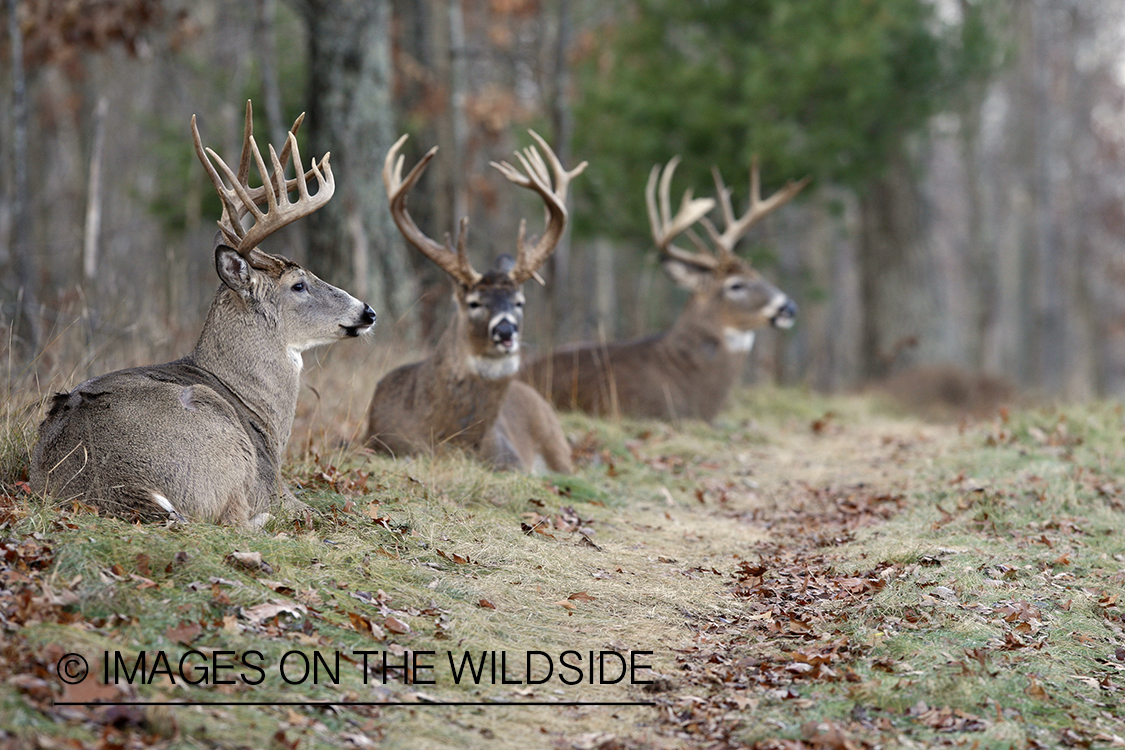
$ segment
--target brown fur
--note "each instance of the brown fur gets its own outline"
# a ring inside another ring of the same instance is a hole
[[[519,375],[558,408],[581,410],[592,414],[670,419],[698,418],[710,422],[721,412],[743,368],[748,353],[729,346],[728,333],[749,334],[761,326],[791,321],[791,301],[742,262],[711,271],[703,268],[691,268],[679,261],[665,261],[666,268],[676,263],[672,276],[695,293],[672,328],[662,333],[628,341],[605,344],[585,343],[566,346],[527,364]]]
[[[515,258],[503,254],[483,277],[473,269],[467,254],[467,218],[462,219],[455,251],[449,239],[443,246],[422,233],[405,207],[407,195],[437,151],[434,147],[403,177],[404,160],[399,154],[405,135],[389,150],[384,162],[383,176],[394,222],[410,243],[454,280],[455,317],[428,359],[393,370],[378,383],[369,406],[366,443],[370,448],[395,455],[430,453],[451,448],[463,449],[487,464],[503,469],[571,471],[570,449],[552,407],[528,389],[510,387],[519,368],[524,299],[521,287],[553,253],[567,222],[566,197],[569,181],[586,167],[584,162],[568,172],[544,140],[532,132],[543,153],[533,147],[517,153],[523,172],[505,162],[492,164],[511,182],[541,195],[547,210],[547,227],[532,248],[525,244],[525,225],[521,223]]]
[[[553,409],[536,393],[534,399],[521,389],[513,394],[510,388],[518,365],[518,353],[506,354],[496,349],[489,333],[489,324],[496,314],[509,313],[515,318],[517,330],[522,321],[522,294],[501,271],[493,271],[468,289],[456,284],[456,314],[429,358],[395,369],[378,382],[369,408],[367,442],[372,449],[398,456],[432,453],[450,449],[462,449],[495,468],[530,471],[544,467],[556,472],[571,472],[570,450]],[[502,377],[482,376],[491,369],[508,372]],[[470,299],[480,306],[470,309]]]

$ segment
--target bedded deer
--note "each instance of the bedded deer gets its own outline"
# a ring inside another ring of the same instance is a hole
[[[77,499],[125,519],[195,519],[255,527],[268,519],[267,509],[278,497],[293,498],[280,479],[279,468],[295,414],[303,349],[370,331],[376,316],[370,307],[289,260],[262,252],[257,245],[283,226],[317,210],[333,196],[334,181],[327,153],[305,173],[294,137],[304,115],[296,121],[279,158],[271,144],[269,149],[273,172],[269,175],[252,135],[252,112],[248,101],[242,151],[237,175],[209,148],[204,151],[193,115],[192,132],[196,152],[224,204],[213,253],[220,284],[195,348],[189,355],[171,363],[120,370],[88,380],[68,393],[56,393],[40,429],[30,471],[32,489],[60,498]],[[248,183],[251,154],[264,184],[252,189]],[[286,181],[284,167],[291,152],[297,176]],[[315,177],[318,190],[310,196],[307,182]],[[247,230],[240,221],[248,214],[255,220]],[[227,188],[208,155],[231,184]]]
[[[749,207],[743,215],[735,219],[729,192],[717,170],[712,170],[725,225],[721,233],[706,217],[717,201],[709,198],[693,199],[688,190],[675,216],[670,213],[669,188],[678,159],[674,157],[663,171],[654,166],[646,187],[646,200],[654,241],[661,254],[663,268],[675,282],[693,295],[671,330],[625,342],[576,344],[562,347],[526,365],[520,378],[530,383],[559,409],[578,409],[597,415],[623,415],[669,419],[696,418],[711,422],[725,404],[752,347],[756,329],[768,325],[786,329],[793,324],[796,309],[794,302],[734,254],[734,247],[753,225],[795,196],[809,181],[792,182],[767,199],[762,201],[756,160],[751,169]],[[698,252],[689,252],[672,244],[673,238],[701,222],[715,250],[711,251],[692,234]]]
[[[524,298],[521,287],[546,261],[561,239],[567,220],[566,197],[570,180],[585,169],[585,161],[568,172],[543,139],[531,132],[546,155],[547,162],[533,146],[516,153],[522,172],[506,162],[491,164],[511,182],[539,194],[547,208],[547,228],[532,248],[525,243],[526,222],[521,222],[514,259],[505,253],[484,275],[474,270],[467,256],[468,219],[462,217],[455,250],[448,235],[444,245],[424,235],[406,209],[406,197],[438,149],[433,147],[403,179],[402,137],[386,155],[383,174],[393,217],[406,240],[453,279],[455,310],[453,319],[429,358],[395,369],[379,381],[369,406],[367,446],[392,455],[426,454],[448,448],[462,449],[495,468],[564,472],[571,471],[571,451],[552,407],[530,387],[513,379],[519,370]]]

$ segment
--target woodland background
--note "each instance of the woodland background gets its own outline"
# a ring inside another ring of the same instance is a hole
[[[551,261],[545,288],[529,290],[528,339],[535,349],[579,338],[633,336],[668,325],[684,301],[655,263],[641,196],[649,168],[679,153],[685,158],[672,189],[711,193],[710,166],[717,165],[743,202],[751,156],[760,155],[765,192],[809,173],[814,185],[755,233],[744,249],[801,307],[796,329],[760,336],[747,377],[840,391],[922,364],[950,364],[964,372],[997,375],[1027,390],[1069,399],[1125,394],[1125,4],[1113,0],[303,0],[6,0],[0,66],[5,98],[0,124],[0,308],[10,373],[64,372],[72,382],[117,366],[180,356],[191,347],[216,285],[210,249],[219,207],[190,143],[189,118],[197,113],[204,141],[230,161],[237,159],[244,102],[254,99],[258,140],[276,142],[299,111],[309,112],[301,139],[304,158],[331,150],[338,193],[326,209],[270,240],[267,250],[290,256],[372,304],[381,316],[375,339],[420,347],[438,336],[450,313],[448,281],[405,245],[390,221],[379,171],[385,151],[401,132],[409,132],[408,162],[436,143],[442,148],[410,202],[421,227],[437,238],[468,214],[475,266],[513,247],[520,217],[537,232],[542,208],[486,166],[528,143],[529,126],[546,136],[567,165],[589,159],[589,170],[572,185],[572,233]]]

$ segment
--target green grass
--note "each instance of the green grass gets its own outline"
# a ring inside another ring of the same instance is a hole
[[[200,524],[169,527],[132,525],[15,493],[0,538],[31,545],[0,568],[25,577],[1,585],[0,729],[22,738],[51,737],[93,747],[110,731],[172,747],[357,747],[360,734],[381,747],[595,747],[612,734],[618,747],[780,746],[782,741],[817,744],[815,724],[832,725],[855,746],[1037,747],[1073,743],[1109,746],[1124,730],[1120,687],[1125,669],[1125,550],[1120,542],[1125,460],[1121,409],[1108,403],[1019,413],[958,428],[893,415],[864,398],[828,398],[796,390],[746,390],[714,426],[564,418],[579,464],[571,478],[492,473],[459,456],[396,462],[345,449],[293,461],[286,472],[312,513],[274,519],[262,533]],[[63,688],[49,666],[65,652],[85,653],[99,669],[101,653],[182,655],[188,650],[257,653],[268,668],[261,684],[192,688],[160,681],[129,693],[144,700],[367,701],[434,699],[449,701],[657,701],[654,707],[210,707],[150,709],[113,730],[98,711],[62,716],[16,676],[37,675],[57,701]],[[526,651],[648,650],[658,685],[453,684],[446,655],[508,651],[510,676],[522,676]],[[339,684],[286,685],[275,668],[287,652],[349,654],[389,650],[400,665],[406,652],[432,652],[434,685],[405,685],[400,669],[383,676],[344,659]],[[245,569],[227,559],[234,552],[258,551],[269,569]],[[257,617],[271,603],[299,613]],[[19,604],[21,590],[39,598],[31,608]]]

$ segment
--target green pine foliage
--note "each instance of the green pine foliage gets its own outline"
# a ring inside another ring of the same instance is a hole
[[[940,20],[930,0],[710,0],[687,3],[676,0],[628,0],[628,8],[602,29],[596,44],[580,65],[581,98],[576,108],[576,151],[592,162],[582,187],[596,207],[594,215],[611,218],[596,229],[631,236],[647,236],[642,190],[649,168],[679,153],[685,158],[677,184],[707,195],[713,190],[709,169],[714,163],[744,199],[747,169],[755,153],[760,156],[764,192],[808,173],[821,181],[857,187],[877,176],[908,135],[919,130],[931,115],[952,104],[964,84],[988,72],[995,58],[994,45],[982,19],[986,0],[962,3],[962,18],[956,23]]]

